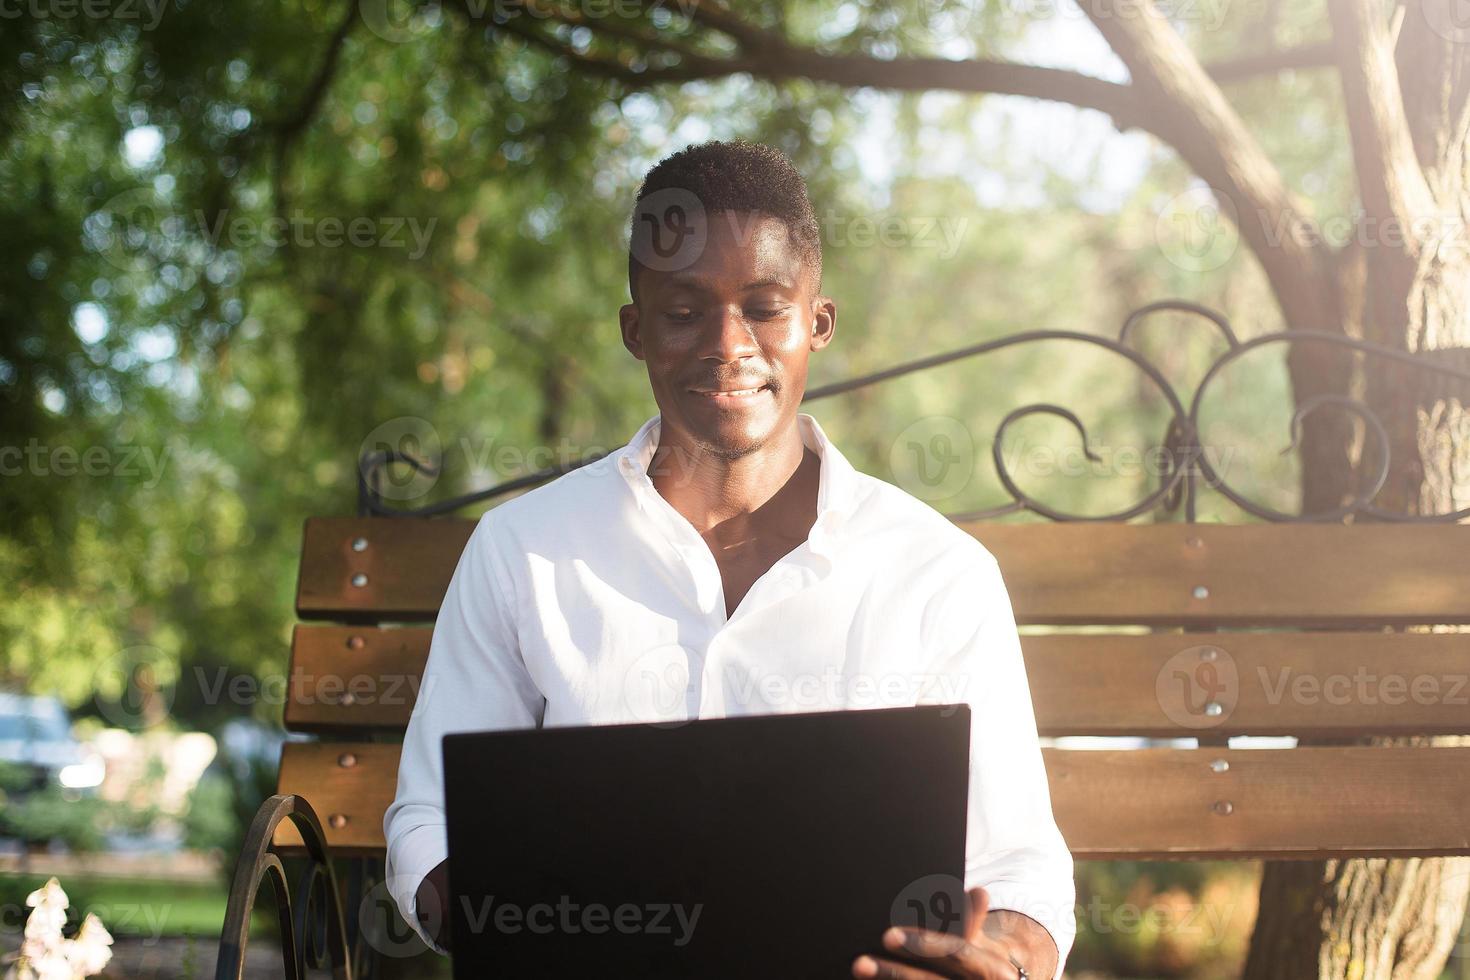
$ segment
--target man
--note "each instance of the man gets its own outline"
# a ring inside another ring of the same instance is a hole
[[[457,566],[437,620],[421,693],[405,736],[396,799],[385,815],[389,888],[405,916],[427,939],[445,941],[445,844],[440,741],[446,732],[965,701],[974,709],[966,870],[971,912],[963,939],[894,928],[878,938],[887,954],[854,958],[854,977],[1040,979],[1058,975],[1074,935],[1072,860],[1054,822],[1012,609],[995,560],[981,545],[917,498],[852,468],[811,416],[799,413],[811,354],[833,341],[837,309],[821,292],[819,233],[803,180],[782,153],[766,146],[714,142],[688,148],[662,161],[645,178],[634,215],[629,265],[631,302],[619,310],[623,343],[646,367],[658,413],[618,452],[493,509],[482,516]]]

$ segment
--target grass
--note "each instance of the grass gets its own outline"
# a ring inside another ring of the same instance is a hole
[[[69,923],[74,928],[88,912],[95,913],[109,931],[116,936],[162,937],[195,936],[217,938],[223,923],[227,896],[224,882],[184,882],[126,878],[74,876],[60,881],[70,900]],[[47,875],[0,875],[0,931],[20,931],[27,912],[25,897],[46,882]],[[271,903],[267,895],[262,903],[267,916],[258,914],[255,924],[267,930]]]

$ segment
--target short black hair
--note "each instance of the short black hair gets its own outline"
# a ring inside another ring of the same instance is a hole
[[[813,275],[814,286],[820,287],[822,268],[821,234],[803,177],[783,151],[769,145],[738,141],[712,141],[691,145],[663,159],[647,173],[637,195],[638,204],[658,191],[682,191],[693,196],[706,213],[725,211],[762,213],[785,223],[792,244]],[[637,269],[646,267],[629,247],[629,294],[633,294]],[[638,233],[639,208],[635,202],[631,230],[636,242]]]

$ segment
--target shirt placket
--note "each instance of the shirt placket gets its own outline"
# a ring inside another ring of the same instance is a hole
[[[635,465],[628,471],[642,508],[686,567],[695,588],[695,599],[705,629],[696,643],[680,642],[688,658],[688,687],[685,700],[690,719],[725,712],[720,685],[712,673],[720,669],[719,647],[726,639],[732,624],[743,622],[763,608],[803,588],[808,581],[820,577],[822,568],[831,567],[827,552],[831,522],[821,515],[810,533],[808,542],[781,558],[754,583],[731,617],[726,615],[723,583],[717,562],[697,530],[656,489],[646,475]]]

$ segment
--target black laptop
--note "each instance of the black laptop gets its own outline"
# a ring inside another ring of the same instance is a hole
[[[452,955],[455,979],[600,976],[650,978],[847,978],[854,957],[879,950],[880,934],[893,921],[951,932],[962,929],[970,716],[965,704],[699,720],[680,724],[623,725],[448,735],[444,739]]]

